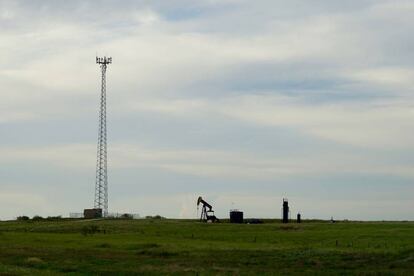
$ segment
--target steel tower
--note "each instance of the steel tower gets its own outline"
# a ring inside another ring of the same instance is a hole
[[[101,71],[101,92],[100,99],[99,124],[97,150],[96,180],[95,187],[95,191],[94,208],[102,209],[104,218],[108,215],[108,188],[107,165],[107,136],[106,113],[106,73],[107,65],[112,63],[112,57],[106,57],[101,58],[96,56],[96,63],[100,65]]]

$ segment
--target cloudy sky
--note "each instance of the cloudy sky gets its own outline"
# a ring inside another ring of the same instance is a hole
[[[214,206],[219,217],[227,217],[229,208],[239,208],[249,217],[280,217],[282,197],[289,198],[293,216],[300,211],[304,218],[393,219],[414,219],[414,94],[414,1],[377,0],[281,1],[237,1],[233,0],[173,1],[0,1],[0,219],[9,219],[21,215],[67,215],[93,206],[100,75],[94,56],[113,56],[107,75],[108,98],[109,211],[188,218],[197,216],[195,201],[200,194]]]

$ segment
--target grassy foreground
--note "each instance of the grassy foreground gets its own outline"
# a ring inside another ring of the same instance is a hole
[[[31,275],[35,274],[54,275],[62,273],[79,274],[126,274],[143,273],[156,275],[161,273],[182,274],[295,274],[301,273],[312,274],[414,274],[414,223],[359,223],[349,222],[345,223],[309,222],[285,225],[269,221],[260,225],[205,224],[187,220],[66,220],[54,221],[0,222],[0,275]]]

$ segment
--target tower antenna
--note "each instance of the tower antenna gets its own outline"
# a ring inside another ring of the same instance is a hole
[[[97,150],[96,180],[95,185],[95,190],[94,209],[102,209],[104,218],[108,216],[108,188],[107,165],[107,136],[106,113],[106,73],[107,65],[112,63],[112,57],[105,57],[96,57],[96,63],[100,65],[101,71],[101,90],[100,99],[99,124]]]

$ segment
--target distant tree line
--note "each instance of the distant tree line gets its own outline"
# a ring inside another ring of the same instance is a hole
[[[62,217],[60,216],[49,216],[44,218],[44,217],[37,215],[33,216],[31,220],[28,216],[26,216],[22,215],[24,216],[19,216],[15,219],[18,221],[30,221],[28,220],[37,221],[53,221],[62,220]]]
[[[145,219],[164,219],[166,218],[159,215],[154,215],[156,216],[146,216]]]

